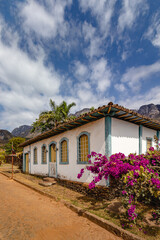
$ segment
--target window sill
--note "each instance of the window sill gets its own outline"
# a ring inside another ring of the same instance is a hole
[[[69,162],[59,162],[60,165],[69,165]]]
[[[89,162],[87,161],[85,162],[77,161],[77,164],[89,164]]]

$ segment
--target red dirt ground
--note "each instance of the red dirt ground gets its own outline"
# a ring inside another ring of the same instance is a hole
[[[79,216],[66,207],[61,203],[50,199],[30,189],[15,182],[0,174],[0,240],[80,240],[105,240],[120,240],[121,238],[117,237],[109,232],[86,219]]]

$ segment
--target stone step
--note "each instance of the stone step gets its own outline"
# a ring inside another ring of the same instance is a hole
[[[44,182],[56,183],[56,180],[54,178],[46,177],[44,178],[43,179]]]
[[[43,186],[48,187],[55,184],[56,183],[48,182],[39,182],[39,185]]]

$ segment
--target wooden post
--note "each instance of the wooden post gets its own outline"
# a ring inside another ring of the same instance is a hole
[[[13,141],[12,143],[12,180],[13,178]]]

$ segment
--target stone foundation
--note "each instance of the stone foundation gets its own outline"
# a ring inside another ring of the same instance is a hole
[[[114,198],[119,196],[121,191],[121,186],[116,183],[118,182],[116,182],[111,179],[110,180],[110,185],[109,187],[105,186],[97,186],[93,189],[89,189],[89,183],[77,182],[75,181],[65,180],[57,178],[56,180],[59,185],[66,187],[75,191],[83,194],[86,195],[93,197],[97,199],[104,199],[104,198],[109,200],[114,199]]]

